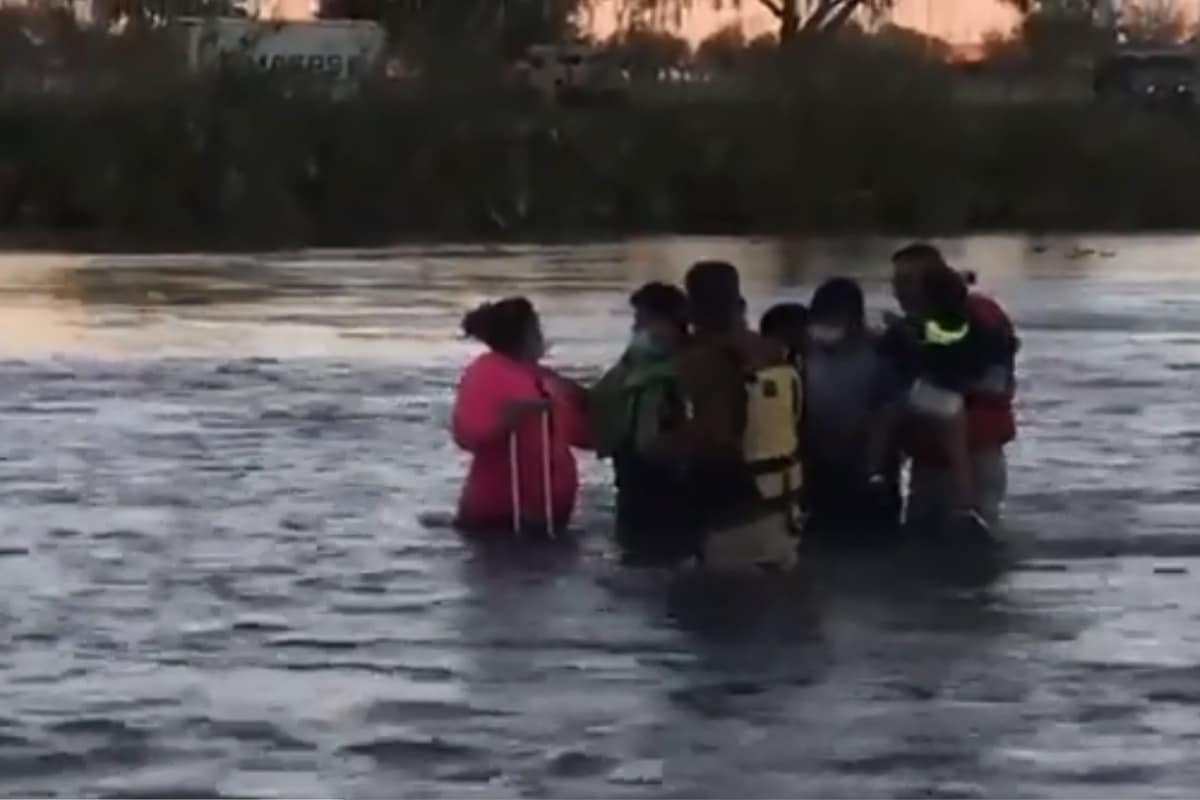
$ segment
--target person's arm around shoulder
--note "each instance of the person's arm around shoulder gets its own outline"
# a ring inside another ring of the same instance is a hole
[[[921,334],[913,320],[893,313],[885,313],[886,326],[874,339],[876,353],[890,365],[900,383],[910,382],[920,370],[921,350]]]
[[[551,400],[554,417],[566,437],[568,443],[571,447],[587,450],[593,449],[593,437],[589,417],[590,398],[588,390],[578,382],[547,367],[539,367],[539,373],[545,389]]]

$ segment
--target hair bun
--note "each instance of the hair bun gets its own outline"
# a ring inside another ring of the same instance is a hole
[[[464,315],[461,325],[463,333],[468,337],[480,341],[487,341],[489,337],[490,327],[494,305],[489,302],[485,302]]]

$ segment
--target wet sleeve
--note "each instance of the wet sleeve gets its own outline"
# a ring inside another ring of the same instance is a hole
[[[503,387],[494,371],[487,370],[482,362],[476,362],[466,369],[458,386],[452,418],[452,430],[454,441],[461,448],[470,452],[505,442],[508,432],[501,419],[501,400],[503,396]]]
[[[607,372],[589,391],[588,408],[593,444],[598,454],[603,457],[611,456],[615,452],[623,432],[624,413],[623,388],[626,371],[623,363],[618,363]]]

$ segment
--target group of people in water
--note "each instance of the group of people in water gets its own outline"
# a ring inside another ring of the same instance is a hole
[[[659,564],[694,563],[713,569],[790,569],[796,562],[801,542],[852,544],[910,534],[976,536],[993,542],[1008,482],[1004,447],[1014,439],[1015,358],[1020,345],[1009,317],[995,301],[972,288],[973,278],[950,267],[936,247],[915,243],[893,254],[893,289],[900,308],[878,332],[867,324],[862,288],[852,278],[834,277],[816,289],[809,304],[785,303],[770,308],[753,329],[734,265],[703,261],[689,269],[682,287],[650,282],[632,294],[632,338],[621,357],[594,386],[583,386],[541,365],[545,350],[539,317],[527,298],[512,298],[484,305],[465,315],[463,331],[489,348],[466,368],[459,385],[452,421],[455,442],[474,456],[458,510],[458,526],[469,532],[551,536],[566,530],[577,500],[578,475],[572,449],[590,449],[613,462],[617,497],[616,528],[622,549],[634,560]],[[907,494],[901,484],[902,464],[910,462]]]

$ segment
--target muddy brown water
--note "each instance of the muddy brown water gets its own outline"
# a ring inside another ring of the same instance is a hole
[[[1012,449],[1010,524],[1023,543],[1021,564],[967,584],[869,556],[809,564],[803,581],[784,587],[679,586],[657,573],[624,569],[613,559],[608,471],[586,455],[577,547],[516,553],[471,549],[450,531],[418,520],[451,510],[465,463],[445,432],[455,378],[475,349],[456,335],[461,312],[480,299],[521,290],[542,307],[555,365],[585,376],[617,355],[627,330],[626,292],[642,280],[678,277],[692,259],[716,255],[741,264],[755,313],[773,299],[805,299],[819,278],[843,271],[863,278],[875,312],[887,307],[887,241],[652,240],[557,247],[473,246],[233,257],[0,255],[0,478],[4,487],[0,559],[0,792],[7,796],[640,797],[1192,796],[1200,782],[1200,557],[1197,461],[1200,456],[1200,238],[985,238],[947,242],[947,251],[1008,305],[1021,330],[1021,440]]]

